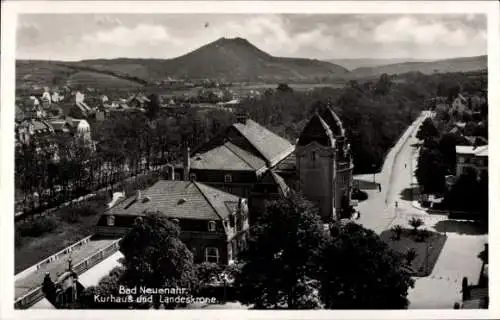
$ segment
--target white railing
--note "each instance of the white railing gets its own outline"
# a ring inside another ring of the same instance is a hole
[[[79,263],[74,266],[73,270],[78,274],[80,274],[88,270],[114,253],[119,250],[119,243],[120,239],[114,241],[109,245],[100,250]],[[24,309],[28,308],[43,298],[44,296],[41,285],[40,285],[26,294],[16,300],[14,306],[15,309]],[[59,279],[60,282],[66,279]]]
[[[89,242],[92,236],[93,235],[86,237],[54,254],[45,259],[26,269],[22,271],[15,275],[15,280],[21,279],[34,272],[38,270],[45,265],[49,263],[53,262],[70,253],[77,248],[78,248]]]

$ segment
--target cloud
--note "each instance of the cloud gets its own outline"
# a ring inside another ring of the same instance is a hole
[[[112,27],[122,25],[122,23],[119,18],[108,16],[110,15],[101,16],[99,15],[94,17],[94,20],[97,25],[103,27]]]
[[[428,21],[420,20],[414,17],[405,16],[392,19],[388,19],[377,26],[374,31],[373,37],[374,41],[382,44],[401,43],[411,43],[415,45],[430,45],[438,43],[456,47],[467,45],[470,37],[477,34],[468,28],[454,28],[445,23],[437,21]]]
[[[187,53],[222,37],[230,38],[239,37],[245,38],[262,50],[276,56],[283,56],[324,59],[341,58],[381,58],[402,57],[439,59],[448,57],[480,55],[486,52],[486,15],[446,14],[394,14],[284,15],[262,14],[196,14],[190,15],[164,14],[94,15],[93,20],[86,14],[54,15],[24,15],[18,28],[18,49],[23,56],[34,56],[67,57],[71,59],[111,58],[120,57],[173,58]]]
[[[36,24],[28,22],[20,22],[17,26],[17,45],[20,46],[18,45],[26,46],[36,44],[41,34],[41,30],[40,27]]]
[[[241,37],[246,38],[251,42],[272,54],[279,55],[288,55],[293,54],[305,47],[321,50],[326,50],[334,44],[334,36],[327,33],[327,26],[322,23],[309,25],[308,28],[304,28],[299,32],[291,32],[290,21],[282,16],[269,15],[259,16],[244,19],[237,19],[219,27],[220,30],[225,30],[226,37]]]
[[[156,45],[168,42],[176,42],[175,38],[170,35],[165,27],[160,25],[142,24],[137,25],[137,26],[130,28],[120,25],[111,29],[98,31],[92,34],[87,34],[82,37],[82,42],[87,45],[91,46],[100,45],[111,45],[119,47],[131,47],[142,44]]]

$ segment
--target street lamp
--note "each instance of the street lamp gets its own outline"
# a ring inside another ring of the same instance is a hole
[[[432,249],[432,245],[430,245],[430,244],[426,242],[426,273],[428,273],[429,269],[429,249]]]
[[[376,165],[374,164],[372,164],[373,174],[373,182],[375,185],[375,171]]]

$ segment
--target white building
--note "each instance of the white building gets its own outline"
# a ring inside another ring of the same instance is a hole
[[[457,164],[456,175],[459,176],[468,168],[474,169],[477,173],[479,179],[483,174],[488,174],[488,146],[486,145],[484,146],[475,147],[473,146],[456,146]]]

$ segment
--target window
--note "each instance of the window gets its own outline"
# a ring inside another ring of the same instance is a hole
[[[111,215],[107,217],[107,225],[110,226],[114,226],[115,222],[115,217]]]
[[[179,223],[179,219],[174,218],[173,220],[172,218],[172,222],[178,225]]]
[[[212,232],[216,231],[216,223],[213,221],[209,221],[208,224],[208,230]]]
[[[219,263],[219,253],[218,248],[214,247],[209,247],[205,248],[205,262],[215,263]]]
[[[461,157],[458,158],[459,163],[464,163],[465,162],[465,158],[461,156]]]
[[[314,150],[311,154],[311,159],[314,163],[316,161],[317,157],[317,155],[315,151]]]
[[[194,173],[190,173],[189,177],[191,181],[196,181],[197,179],[196,174]]]
[[[224,182],[226,183],[230,183],[232,182],[232,178],[231,174],[225,174],[224,178]]]

